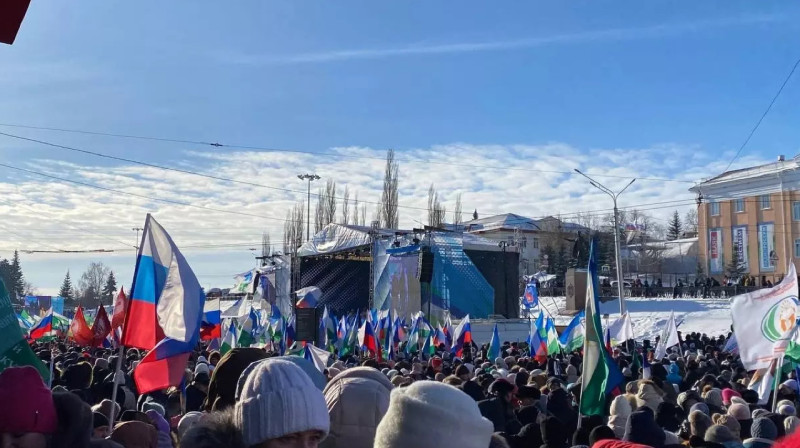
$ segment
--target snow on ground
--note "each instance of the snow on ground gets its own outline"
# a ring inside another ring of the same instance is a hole
[[[729,332],[732,321],[730,311],[730,303],[728,299],[676,298],[651,298],[637,297],[626,299],[626,305],[631,317],[634,332],[638,341],[647,338],[653,340],[658,335],[666,324],[671,311],[675,312],[676,321],[679,325],[678,330],[683,333],[696,332],[704,333],[710,336],[715,336]],[[551,314],[554,318],[557,325],[567,325],[572,317],[561,315],[556,311],[564,312],[566,301],[566,297],[540,297],[540,303],[546,314]],[[600,304],[600,312],[609,314],[609,324],[620,317],[618,300],[613,300]]]

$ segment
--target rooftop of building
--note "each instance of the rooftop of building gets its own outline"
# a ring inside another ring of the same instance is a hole
[[[721,174],[702,181],[689,189],[696,193],[702,191],[703,188],[721,186],[734,183],[772,176],[785,172],[794,171],[800,168],[800,154],[792,158],[786,159],[782,156],[775,162],[727,171]]]
[[[512,213],[506,213],[467,221],[462,224],[465,229],[470,232],[475,232],[495,230],[544,231],[552,231],[557,230],[568,232],[588,231],[589,229],[578,224],[564,221],[552,216],[550,216],[540,219],[535,219],[526,217]]]

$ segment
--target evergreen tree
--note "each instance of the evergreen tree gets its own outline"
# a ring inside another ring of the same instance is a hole
[[[680,216],[677,210],[674,213],[672,218],[668,225],[667,236],[667,240],[675,240],[681,237],[682,233],[682,225],[681,221]]]
[[[11,284],[8,289],[10,293],[16,294],[16,297],[21,297],[24,295],[24,291],[25,287],[23,274],[21,268],[19,256],[18,251],[15,250],[11,263],[11,279],[10,277]]]
[[[102,293],[102,298],[106,299],[110,299],[113,304],[114,297],[113,297],[117,289],[117,284],[113,272],[114,271],[110,271],[106,282],[103,288]]]
[[[74,300],[73,287],[69,271],[67,271],[65,278],[60,289],[59,296],[65,299],[65,301],[69,301]]]

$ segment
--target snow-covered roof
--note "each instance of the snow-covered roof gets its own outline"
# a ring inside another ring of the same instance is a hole
[[[693,192],[703,192],[710,188],[722,187],[726,185],[734,184],[769,177],[775,177],[781,173],[794,171],[800,168],[800,155],[787,160],[781,160],[761,165],[727,171],[717,176],[704,180],[689,190]]]
[[[581,225],[560,220],[552,216],[537,220],[512,213],[507,213],[473,220],[463,223],[463,227],[470,232],[477,232],[495,230],[507,230],[511,231],[515,230],[526,231],[545,231],[555,228],[560,228],[561,231],[570,232],[584,231],[588,229]]]
[[[335,253],[361,247],[367,247],[370,243],[370,227],[347,225],[332,223],[327,225],[313,236],[311,240],[303,244],[298,250],[298,256],[304,256]],[[469,249],[495,251],[499,250],[497,242],[475,235],[455,232],[462,240],[463,248]],[[399,240],[402,246],[411,245],[415,233],[411,230],[376,229],[376,237],[383,240]]]

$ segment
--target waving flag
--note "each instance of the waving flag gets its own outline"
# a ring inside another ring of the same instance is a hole
[[[205,301],[204,308],[203,317],[201,322],[200,335],[201,340],[210,340],[222,337],[221,336],[221,320],[220,299],[214,299]]]
[[[30,338],[35,340],[47,336],[51,335],[52,330],[53,312],[52,308],[50,308],[46,315],[30,330]]]
[[[239,274],[233,277],[235,282],[233,287],[230,292],[234,293],[247,294],[253,294],[255,289],[254,284],[254,271],[251,270],[247,272]]]
[[[329,311],[326,305],[323,310],[322,324],[324,329],[324,344],[325,348],[329,349],[335,346],[337,340],[337,326],[332,316]]]
[[[167,232],[148,213],[138,255],[122,339],[123,345],[150,350],[133,372],[138,391],[142,394],[180,384],[191,352],[194,348],[199,337],[199,332],[204,306],[205,296],[194,273]]]
[[[662,331],[662,333],[655,351],[655,360],[661,360],[667,353],[667,349],[678,344],[679,344],[679,336],[677,332],[677,327],[674,315],[674,311],[672,311],[666,324]]]
[[[373,327],[370,322],[366,321],[364,323],[358,331],[358,335],[359,345],[364,349],[374,354],[378,361],[378,362],[382,362],[382,355],[380,346],[375,335]]]
[[[770,367],[773,359],[773,349],[775,342],[795,328],[800,308],[800,299],[798,299],[798,282],[794,263],[789,263],[789,271],[780,283],[771,288],[767,288],[736,296],[730,299],[733,328],[743,365],[748,371]],[[800,344],[790,340],[784,355],[794,359],[800,358]]]
[[[555,327],[554,321],[552,317],[548,317],[546,325],[547,341],[546,345],[547,347],[547,354],[552,355],[557,353],[561,351],[561,347],[559,341],[557,331]]]
[[[111,322],[111,331],[113,332],[117,329],[122,327],[124,323],[127,305],[127,298],[124,292],[124,288],[120,286],[120,289],[115,299],[112,313]]]
[[[500,356],[500,339],[499,337],[497,324],[495,322],[491,339],[487,353],[487,357],[490,362],[494,362],[494,360]]]
[[[318,287],[314,286],[309,286],[296,291],[297,301],[295,306],[298,308],[316,308],[317,305],[322,293]]]
[[[564,330],[559,339],[561,344],[568,353],[582,348],[584,341],[585,312],[582,310],[572,318],[569,324]]]
[[[329,359],[331,355],[328,351],[316,347],[312,344],[306,344],[304,351],[304,358],[312,362],[317,369],[322,373],[327,368],[327,364]]]
[[[597,246],[595,238],[591,242],[588,268],[586,302],[585,312],[586,318],[586,325],[584,341],[584,355],[579,412],[584,415],[603,415],[606,409],[605,405],[607,397],[617,391],[624,378],[611,356],[603,347],[603,330],[601,324],[600,314],[598,314],[599,304],[599,282],[597,272]]]
[[[69,335],[74,340],[80,345],[88,346],[92,344],[94,337],[94,333],[88,325],[85,320],[84,314],[81,306],[79,305],[75,311],[75,315],[70,326]]]
[[[530,334],[528,339],[528,343],[530,347],[530,356],[534,358],[541,364],[547,362],[547,338],[546,323],[544,317],[544,313],[540,312],[538,317],[535,321],[531,321]]]
[[[98,309],[95,320],[92,327],[93,339],[92,345],[95,347],[103,347],[105,339],[111,331],[111,325],[104,307],[101,305]]]
[[[232,349],[237,347],[237,332],[235,320],[231,319],[226,332],[223,338],[220,349],[220,353],[223,355]]]
[[[462,357],[464,349],[470,347],[472,342],[471,327],[468,313],[461,321],[454,331],[454,341],[453,346],[451,349],[451,353],[458,357]]]
[[[12,306],[12,302],[6,289],[2,279],[0,279],[0,323],[0,342],[0,373],[8,367],[30,365],[36,368],[46,383],[49,381],[49,372],[47,368],[32,350],[21,329],[14,322],[15,313]],[[16,405],[14,403],[6,403],[6,406]]]
[[[537,288],[535,282],[531,282],[526,285],[523,297],[523,306],[527,309],[533,308],[538,305],[538,300],[539,296]]]
[[[613,343],[620,344],[635,337],[633,332],[631,319],[627,311],[623,315],[608,326],[608,332]]]
[[[249,314],[244,320],[241,326],[237,343],[238,347],[250,347],[253,342],[255,342],[255,337],[254,335],[258,326],[258,318],[253,308],[251,307]]]

